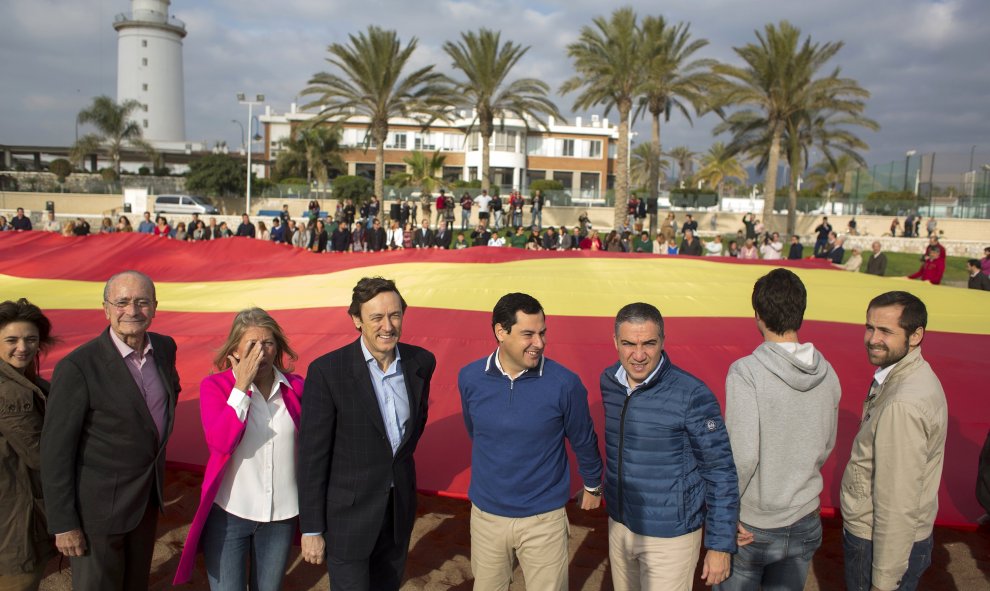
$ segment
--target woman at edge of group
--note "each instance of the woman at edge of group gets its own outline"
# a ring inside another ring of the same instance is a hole
[[[280,589],[290,546],[297,528],[298,506],[295,460],[303,381],[301,376],[288,372],[284,363],[286,355],[292,362],[297,359],[278,323],[264,310],[250,307],[235,316],[229,336],[213,362],[221,372],[203,378],[200,388],[201,415],[209,456],[203,482],[200,503],[190,528],[174,581],[177,585],[190,580],[197,552],[201,546],[211,590],[266,591]],[[263,448],[268,448],[272,469],[265,469]],[[251,563],[249,581],[245,581],[247,573],[246,561]]]
[[[56,554],[53,539],[47,534],[47,523],[42,507],[42,491],[40,487],[40,437],[49,386],[38,374],[38,356],[56,342],[51,333],[51,323],[39,308],[25,299],[0,303],[0,406],[15,411],[0,413],[0,530],[3,534],[0,544],[0,589],[22,591],[38,590],[47,562]]]

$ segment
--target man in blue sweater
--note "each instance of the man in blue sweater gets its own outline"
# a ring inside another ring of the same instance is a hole
[[[564,439],[568,439],[576,456],[585,489],[581,498],[581,509],[590,510],[600,506],[602,465],[585,389],[578,376],[561,365],[544,357],[546,330],[545,315],[539,302],[528,294],[512,293],[503,296],[494,307],[491,326],[499,345],[495,352],[462,368],[458,377],[464,421],[472,441],[472,472],[469,496],[472,502],[471,531],[471,561],[475,591],[508,590],[516,558],[522,567],[527,588],[542,591],[566,591],[568,587],[568,523],[564,506],[570,497],[570,479]]]
[[[664,325],[659,309],[647,303],[634,303],[623,307],[616,316],[614,338],[620,361],[604,370],[599,381],[605,410],[606,461],[605,497],[609,520],[609,554],[615,591],[663,590],[668,591],[690,591],[704,533],[705,558],[701,577],[707,585],[719,584],[729,576],[731,556],[736,550],[736,533],[739,502],[737,477],[728,437],[717,400],[704,383],[673,364],[663,349]]]

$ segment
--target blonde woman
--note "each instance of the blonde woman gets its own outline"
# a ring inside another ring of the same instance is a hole
[[[201,418],[210,455],[204,476],[200,504],[190,528],[173,584],[189,582],[198,549],[202,548],[209,584],[213,591],[242,590],[273,591],[280,588],[292,539],[297,528],[298,506],[295,455],[304,378],[290,372],[284,362],[297,359],[278,323],[264,310],[253,308],[237,313],[229,335],[213,362],[220,372],[203,378],[200,388]]]

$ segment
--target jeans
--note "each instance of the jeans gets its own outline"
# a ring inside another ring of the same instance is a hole
[[[537,226],[542,231],[542,209],[537,209],[532,212],[531,226]]]
[[[522,224],[522,213],[521,209],[514,209],[512,215],[512,223],[514,227],[520,227]]]
[[[296,529],[296,519],[268,522],[256,522],[235,516],[214,505],[211,510],[203,531],[202,544],[209,583],[212,591],[243,591],[248,584],[246,563],[250,555],[250,591],[275,591],[280,589],[285,572],[289,549]]]
[[[719,591],[756,591],[760,589],[767,591],[803,591],[812,558],[822,541],[822,524],[817,510],[791,525],[779,528],[763,529],[741,524],[754,535],[753,543],[738,548],[738,553],[733,557],[730,578],[715,587]]]
[[[466,230],[469,224],[470,218],[470,210],[462,210],[461,223],[461,229]]]
[[[843,530],[843,543],[846,587],[850,591],[870,591],[872,582],[873,546],[872,541],[856,537]],[[933,544],[933,537],[929,535],[927,539],[913,543],[909,557],[907,569],[901,579],[898,591],[913,591],[917,589],[921,577],[931,563]]]
[[[503,218],[503,214],[502,210],[497,210],[493,212],[494,222],[494,230],[498,230],[502,228]]]

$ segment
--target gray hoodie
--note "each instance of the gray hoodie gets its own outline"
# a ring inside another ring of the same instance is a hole
[[[726,381],[726,423],[738,475],[741,500],[740,520],[745,524],[765,529],[785,527],[818,509],[823,483],[820,471],[835,443],[838,407],[841,391],[836,373],[822,355],[809,344],[796,346],[765,342],[750,355],[735,362],[729,369]]]

